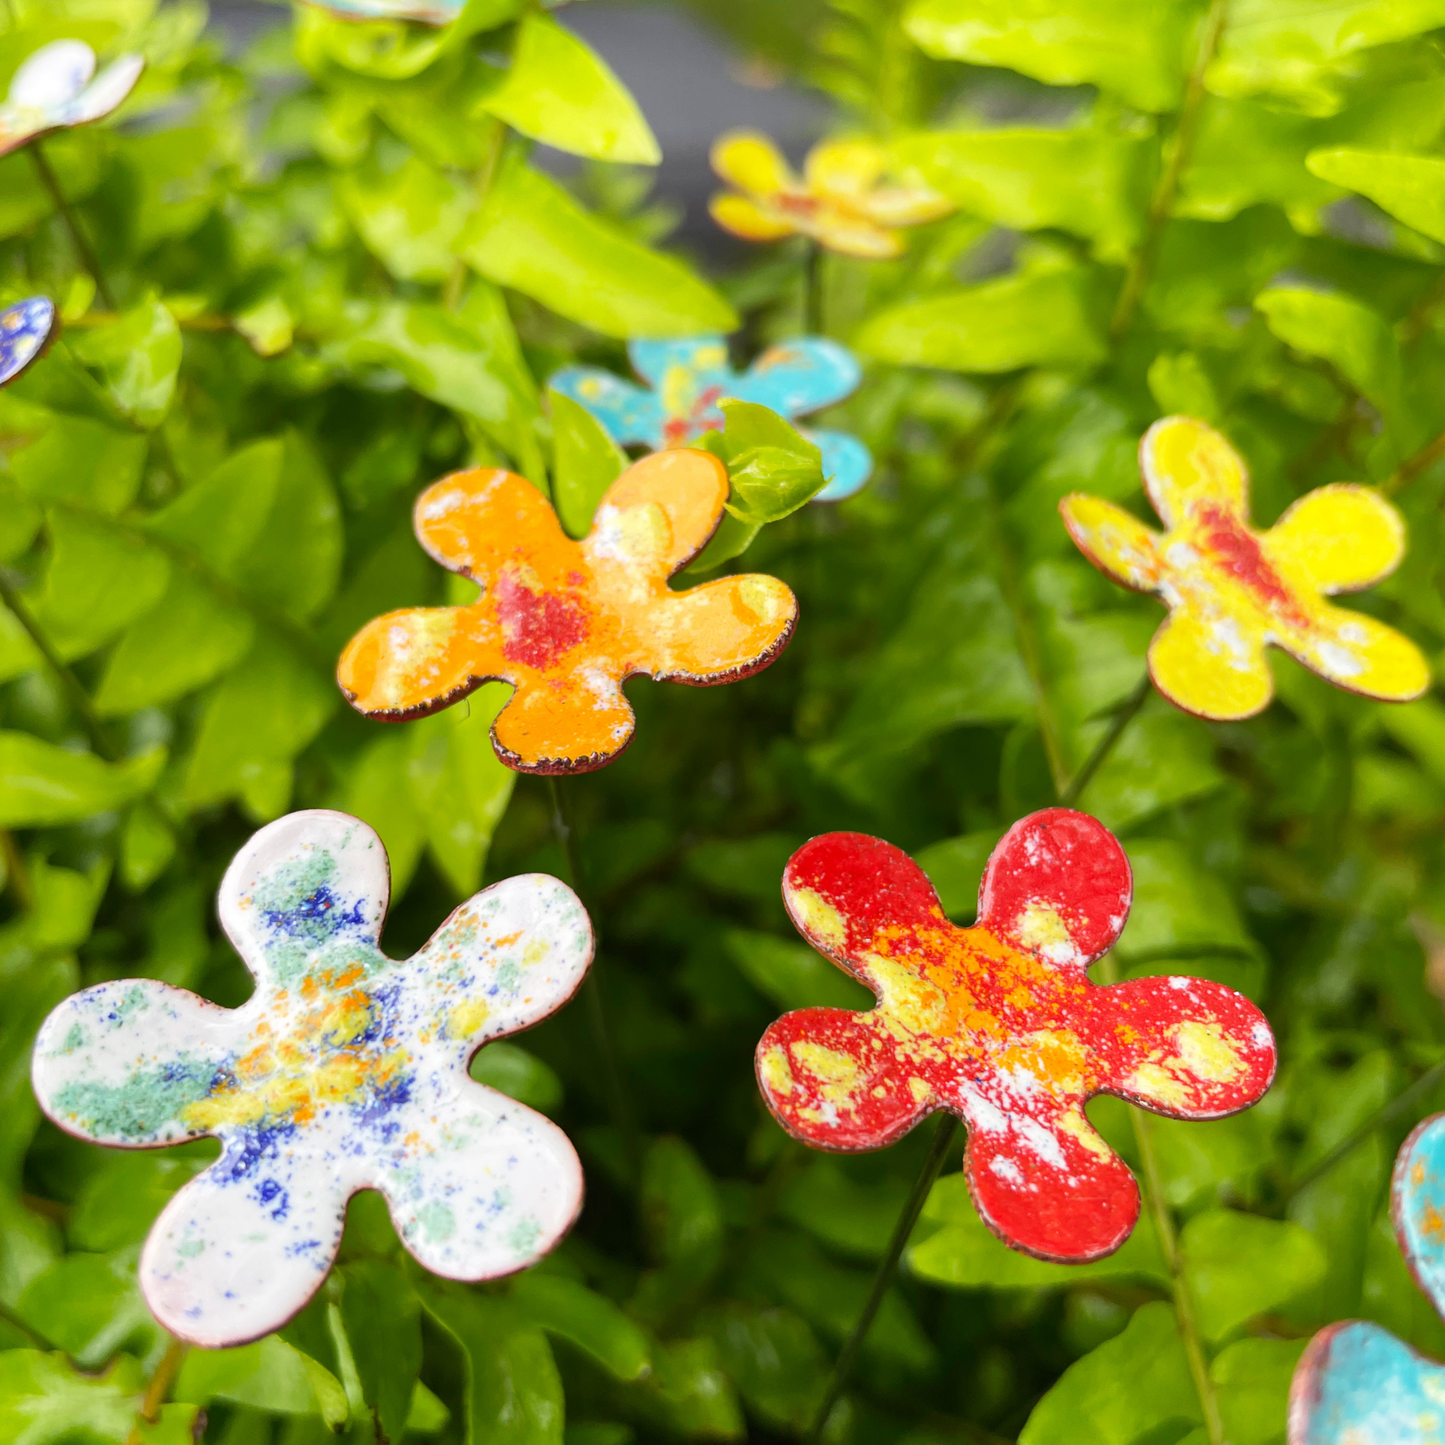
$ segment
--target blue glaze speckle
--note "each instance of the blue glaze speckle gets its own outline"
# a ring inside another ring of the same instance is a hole
[[[15,303],[0,312],[0,387],[12,381],[39,357],[53,336],[56,326],[56,309],[49,298],[37,295]]]

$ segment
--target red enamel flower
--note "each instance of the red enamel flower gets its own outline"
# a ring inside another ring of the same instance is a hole
[[[817,950],[868,985],[879,1001],[869,1012],[817,1007],[790,1012],[770,1027],[757,1048],[757,1072],[764,1099],[787,1131],[813,1147],[853,1152],[887,1146],[936,1109],[950,1109],[970,1128],[964,1170],[980,1217],[1009,1245],[1043,1259],[1078,1263],[1109,1254],[1129,1236],[1139,1212],[1139,1190],[1129,1170],[1089,1123],[1082,1106],[1094,1094],[1110,1093],[1169,1117],[1212,1120],[1257,1102],[1272,1081],[1277,1056],[1269,1024],[1252,1002],[1221,984],[1183,977],[1145,978],[1104,987],[1090,983],[1086,968],[1117,942],[1133,895],[1129,863],[1113,834],[1088,815],[1055,807],[1015,823],[996,848],[983,875],[977,924],[963,929],[949,922],[926,875],[901,850],[870,836],[841,832],[815,838],[793,854],[784,874],[783,895],[794,924]]]

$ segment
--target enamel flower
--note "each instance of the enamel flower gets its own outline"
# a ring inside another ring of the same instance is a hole
[[[1288,1445],[1437,1445],[1445,1412],[1445,1366],[1420,1354],[1378,1324],[1356,1320],[1333,1324],[1315,1335],[1297,1365],[1291,1386],[1288,1420]],[[1417,1283],[1441,1315],[1445,1317],[1445,1113],[1424,1120],[1403,1144],[1397,1156],[1392,1185],[1392,1212],[1399,1245]]]
[[[770,138],[749,130],[727,132],[715,141],[710,155],[714,171],[736,190],[715,195],[709,209],[717,224],[745,240],[770,241],[797,234],[835,252],[867,259],[892,259],[904,251],[897,230],[935,220],[953,211],[954,204],[939,193],[921,185],[884,183],[888,155],[881,145],[862,139],[833,140],[814,146],[805,161],[803,178],[798,178]]]
[[[68,38],[47,44],[30,55],[15,72],[6,99],[0,103],[0,156],[54,130],[89,123],[110,114],[127,98],[144,69],[144,59],[137,55],[121,56],[96,77],[96,57],[89,44]]]
[[[1366,588],[1394,570],[1405,551],[1404,524],[1395,508],[1371,487],[1341,484],[1322,487],[1297,500],[1270,530],[1258,531],[1249,524],[1248,476],[1243,461],[1220,433],[1189,417],[1171,417],[1153,424],[1140,443],[1141,470],[1150,502],[1168,530],[1160,535],[1111,502],[1077,493],[1063,498],[1059,509],[1078,548],[1103,572],[1122,585],[1158,596],[1171,610],[1148,649],[1149,671],[1158,690],[1179,708],[1214,721],[1246,718],[1266,708],[1274,689],[1264,650],[1272,644],[1341,688],[1386,701],[1406,701],[1420,696],[1430,684],[1429,666],[1413,642],[1367,615],[1333,606],[1327,595]]]
[[[358,20],[386,19],[409,20],[437,26],[444,26],[457,18],[465,7],[465,0],[305,0],[309,4],[343,19]]]
[[[426,1269],[450,1278],[480,1281],[521,1270],[557,1244],[580,1210],[583,1175],[569,1139],[546,1118],[469,1078],[468,1062],[481,1045],[535,1024],[564,1003],[579,986],[592,956],[591,924],[573,892],[551,877],[531,874],[497,883],[461,905],[413,958],[394,961],[378,948],[390,888],[386,853],[373,829],[346,814],[315,810],[286,816],[257,833],[233,861],[221,885],[219,917],[257,983],[251,999],[239,1009],[224,1009],[181,989],[148,979],[107,982],[70,997],[50,1014],[34,1045],[33,1085],[43,1110],[64,1130],[102,1144],[136,1149],[213,1136],[223,1143],[220,1158],[172,1198],[152,1228],[140,1259],[140,1287],[158,1320],[183,1340],[214,1349],[247,1342],[279,1328],[311,1299],[336,1257],[347,1198],[361,1188],[379,1189],[405,1246]]]
[[[453,474],[422,492],[414,511],[415,530],[423,546],[439,563],[479,583],[483,593],[468,606],[400,610],[373,620],[345,647],[336,672],[342,690],[358,711],[387,721],[436,712],[491,678],[511,682],[516,690],[492,725],[493,746],[504,763],[520,771],[549,774],[595,770],[614,759],[630,742],[636,721],[620,684],[636,674],[699,686],[743,679],[771,663],[790,639],[798,615],[795,599],[784,583],[763,575],[733,575],[683,592],[670,589],[666,580],[699,552],[719,524],[729,486],[726,468],[707,452],[675,448],[649,455],[625,470],[603,497],[588,536],[576,543],[565,535],[549,503],[531,483],[507,471],[481,469]]]
[[[795,925],[813,947],[868,986],[879,1000],[870,1012],[814,1007],[787,1014],[769,1028],[756,1049],[757,1074],[764,1099],[785,1129],[811,1147],[852,1152],[892,1143],[938,1108],[956,1113],[970,1128],[964,1168],[972,1198],[985,1224],[1012,1247],[1046,1260],[1082,1262],[1109,1254],[1125,1240],[1138,1218],[1139,1192],[1131,1173],[1088,1122],[1083,1106],[1094,1094],[1110,1093],[1175,1119],[1215,1119],[1258,1101],[1272,1080],[1277,1056],[1264,1016],[1244,996],[1211,981],[1150,977],[1104,987],[1091,984],[1086,969],[1118,940],[1129,911],[1133,883],[1125,854],[1107,828],[1085,814],[1054,807],[1015,823],[994,850],[982,879],[977,924],[963,929],[949,922],[928,879],[906,854],[879,839],[846,832],[816,837],[793,855],[785,870],[782,895]]]
[[[36,296],[19,301],[0,311],[0,387],[12,381],[43,354],[57,331],[57,315],[54,305],[48,297]]]
[[[647,386],[639,386],[596,367],[568,366],[553,374],[548,385],[585,407],[619,445],[642,445],[655,450],[692,444],[707,431],[722,428],[725,420],[718,403],[732,398],[764,405],[789,420],[840,401],[856,389],[862,372],[848,349],[824,338],[802,338],[768,348],[741,374],[730,366],[725,338],[715,335],[676,341],[642,340],[629,343],[629,361]],[[806,429],[803,433],[820,448],[826,485],[814,501],[837,501],[854,494],[865,484],[872,471],[872,456],[862,442],[845,432]]]

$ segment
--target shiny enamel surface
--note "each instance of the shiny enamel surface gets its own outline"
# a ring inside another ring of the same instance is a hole
[[[83,41],[69,39],[53,41],[32,53],[16,71],[4,101],[0,103],[0,156],[54,130],[92,122],[112,113],[125,100],[139,79],[146,62],[138,55],[121,56],[97,76],[95,53]]]
[[[1174,1118],[1210,1120],[1258,1101],[1274,1077],[1274,1040],[1264,1016],[1242,995],[1212,982],[1180,977],[1142,979],[1101,988],[1090,982],[1086,968],[1117,941],[1129,911],[1133,883],[1123,849],[1103,825],[1084,814],[1056,807],[1015,823],[996,848],[983,877],[977,925],[961,929],[948,920],[927,877],[904,853],[879,839],[845,832],[815,838],[793,855],[784,874],[783,897],[796,926],[814,948],[868,985],[879,1001],[869,1013],[817,1007],[789,1013],[769,1028],[756,1050],[757,1075],[766,1102],[787,1131],[814,1148],[868,1150],[891,1143],[937,1108],[952,1110],[970,1126],[965,1166],[970,1192],[982,1218],[1008,1245],[1044,1259],[1080,1262],[1110,1253],[1126,1239],[1137,1218],[1140,1194],[1130,1172],[1089,1123],[1082,1106],[1094,1094],[1109,1092]]]
[[[760,670],[775,658],[793,634],[798,604],[784,583],[763,575],[732,575],[683,592],[669,589],[667,579],[699,552],[719,523],[728,489],[726,470],[714,456],[691,449],[659,451],[628,468],[602,498],[590,534],[579,543],[568,539],[543,494],[522,478],[502,470],[477,470],[449,476],[423,492],[415,508],[416,534],[435,560],[481,584],[481,597],[470,606],[396,611],[372,621],[346,646],[338,665],[338,683],[359,712],[391,720],[423,715],[455,701],[489,678],[511,682],[516,690],[493,724],[492,741],[500,758],[516,770],[543,773],[586,771],[605,765],[628,745],[635,719],[620,684],[634,674],[704,686],[731,681]]]
[[[1267,707],[1274,691],[1264,649],[1273,644],[1341,688],[1382,700],[1405,701],[1420,696],[1430,684],[1429,665],[1413,641],[1367,615],[1330,604],[1328,595],[1367,587],[1395,569],[1405,552],[1405,528],[1398,511],[1373,488],[1342,484],[1323,487],[1297,500],[1270,530],[1258,531],[1249,524],[1248,479],[1243,461],[1219,432],[1189,417],[1170,417],[1153,425],[1140,443],[1145,488],[1167,531],[1156,532],[1113,503],[1076,493],[1059,504],[1072,539],[1095,565],[1122,585],[1160,597],[1171,612],[1149,646],[1149,670],[1157,688],[1178,707],[1218,721],[1248,717]]]
[[[0,311],[0,387],[13,380],[42,355],[58,329],[57,314],[53,303],[48,297],[38,296],[24,299]]]
[[[713,170],[735,190],[715,195],[709,206],[714,220],[725,229],[749,241],[771,241],[797,233],[831,250],[861,258],[886,259],[901,255],[903,247],[896,230],[940,218],[955,209],[951,201],[926,186],[885,183],[886,153],[882,146],[862,138],[821,142],[809,153],[800,178],[766,135],[741,129],[720,136],[710,151]]]
[[[596,367],[564,367],[551,377],[548,385],[587,408],[617,443],[658,449],[692,444],[707,431],[723,427],[725,418],[717,406],[724,398],[755,402],[791,420],[842,400],[856,389],[862,374],[848,349],[826,338],[804,337],[768,348],[742,373],[730,365],[725,337],[707,336],[675,341],[635,341],[629,344],[629,360],[646,385],[642,387]],[[848,433],[806,428],[802,433],[820,447],[827,484],[814,501],[837,501],[858,492],[872,473],[872,457],[866,446]]]
[[[222,1140],[222,1157],[174,1196],[151,1230],[140,1261],[140,1285],[155,1316],[178,1337],[208,1347],[232,1346],[270,1333],[303,1307],[324,1279],[339,1246],[346,1199],[359,1188],[379,1189],[406,1248],[429,1270],[454,1279],[485,1280],[523,1268],[555,1245],[580,1209],[583,1174],[564,1133],[540,1114],[470,1079],[467,1064],[481,1045],[537,1023],[567,1000],[580,984],[593,954],[590,922],[575,895],[556,879],[535,873],[498,882],[459,907],[415,956],[398,962],[381,953],[378,940],[390,894],[385,848],[371,827],[343,813],[311,810],[286,816],[257,833],[234,860],[221,886],[220,921],[257,982],[254,995],[239,1009],[222,1009],[185,990],[148,979],[108,982],[74,995],[51,1012],[36,1040],[31,1077],[40,1105],[59,1126],[83,1138],[118,1147],[153,1147],[208,1135]]]
[[[308,4],[343,19],[360,20],[385,19],[410,20],[441,27],[456,19],[465,7],[465,0],[305,0]]]

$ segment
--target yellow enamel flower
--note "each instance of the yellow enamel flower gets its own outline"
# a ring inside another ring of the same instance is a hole
[[[710,201],[710,213],[721,227],[747,240],[768,241],[799,233],[836,252],[869,259],[886,259],[901,255],[903,248],[897,229],[938,219],[955,208],[951,201],[925,186],[883,183],[888,158],[883,146],[860,138],[822,142],[810,151],[800,180],[770,138],[751,130],[727,131],[714,142],[710,155],[714,171],[737,190],[718,194]]]
[[[1431,682],[1428,664],[1414,642],[1367,615],[1333,606],[1327,595],[1366,588],[1391,572],[1403,557],[1406,533],[1399,512],[1372,487],[1344,484],[1327,485],[1297,500],[1267,532],[1250,526],[1246,466],[1224,437],[1202,422],[1182,416],[1159,420],[1143,437],[1139,450],[1145,490],[1167,530],[1160,535],[1111,502],[1076,493],[1059,504],[1068,531],[1088,559],[1117,582],[1163,599],[1171,613],[1151,642],[1147,661],[1154,684],[1170,701],[1187,711],[1212,720],[1241,719],[1260,712],[1274,692],[1264,648],[1273,644],[1340,688],[1381,700],[1406,701],[1420,696]]]

